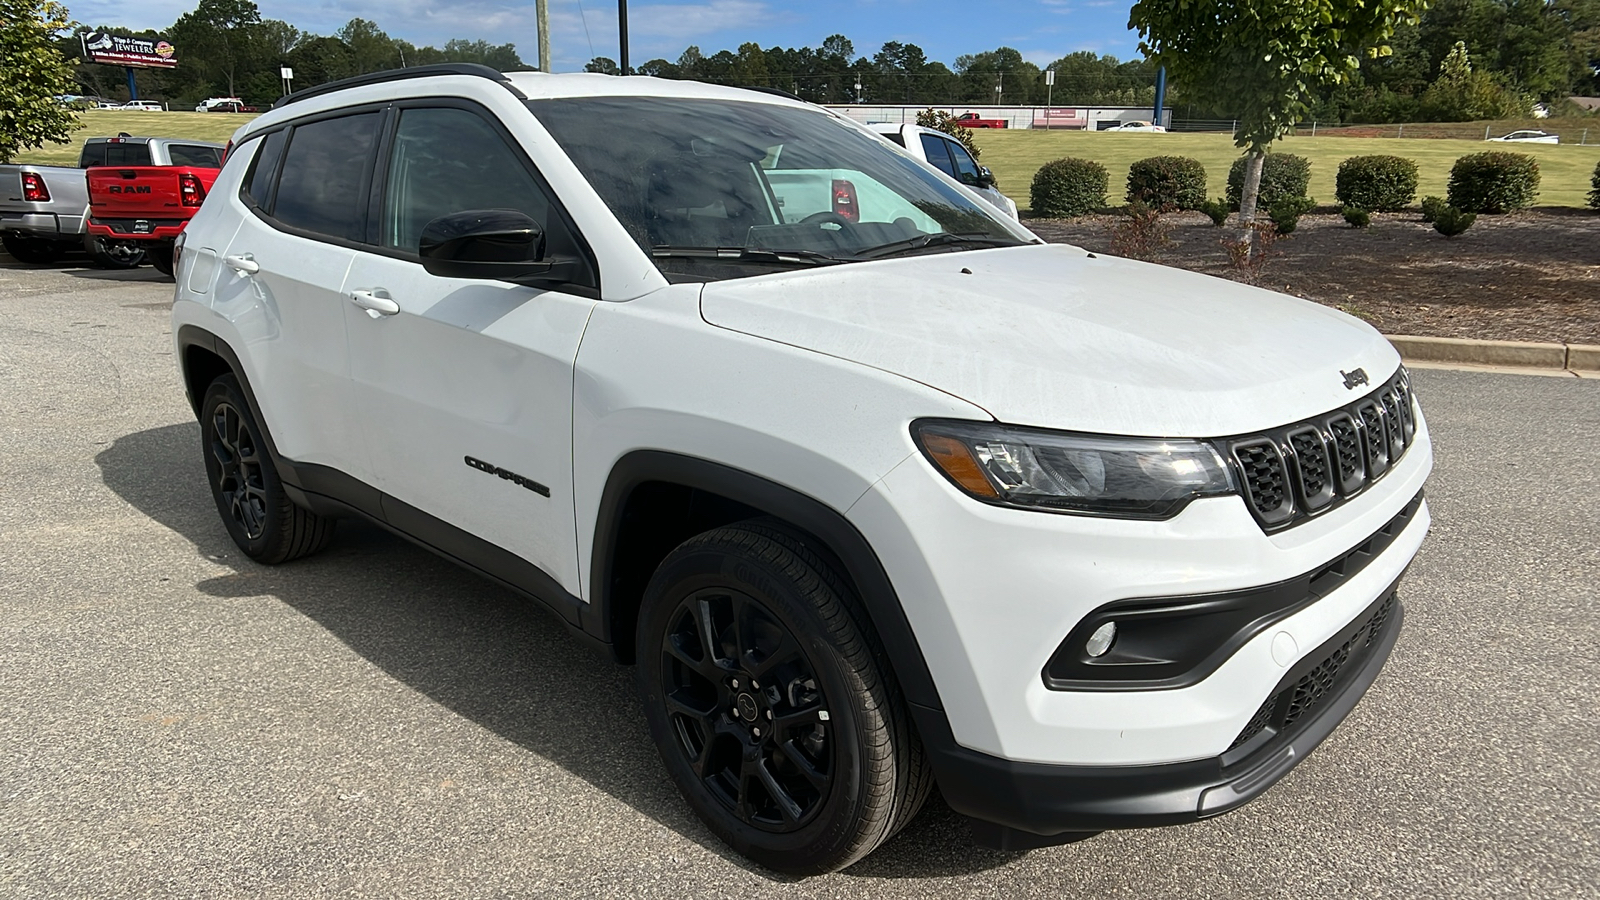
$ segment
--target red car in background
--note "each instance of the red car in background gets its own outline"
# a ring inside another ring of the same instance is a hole
[[[124,243],[145,251],[145,258],[159,271],[171,275],[173,267],[173,248],[175,239],[202,204],[220,172],[224,147],[205,144],[201,151],[181,157],[175,152],[170,166],[99,166],[86,170],[89,200],[87,231],[105,244]]]
[[[963,127],[970,129],[1003,129],[1008,127],[1008,120],[1001,118],[984,118],[975,113],[969,112],[956,117],[955,122]]]

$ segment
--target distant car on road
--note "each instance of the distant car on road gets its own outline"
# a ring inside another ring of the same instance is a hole
[[[1489,138],[1486,140],[1494,142],[1522,142],[1552,144],[1559,144],[1559,135],[1536,130],[1521,130],[1512,132],[1502,136]]]
[[[123,110],[146,111],[164,111],[162,104],[152,101],[134,100],[123,104],[117,108]]]
[[[1129,121],[1101,130],[1111,132],[1139,132],[1166,133],[1167,129],[1163,126],[1153,124],[1146,121]]]
[[[975,113],[969,112],[958,116],[955,120],[957,124],[970,129],[1003,129],[1008,127],[1007,119],[1000,118],[984,118]]]
[[[205,100],[193,109],[197,112],[259,112],[258,107],[247,105],[238,97],[218,97]]]

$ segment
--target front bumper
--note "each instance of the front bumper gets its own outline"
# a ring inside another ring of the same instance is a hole
[[[1005,760],[958,746],[942,713],[918,707],[913,712],[936,769],[942,794],[953,809],[972,818],[977,842],[999,849],[1023,849],[1054,844],[1097,831],[1189,823],[1223,814],[1244,805],[1278,781],[1325,739],[1351,711],[1376,678],[1399,636],[1403,613],[1393,586],[1361,616],[1306,657],[1280,681],[1262,710],[1268,725],[1236,748],[1214,758],[1154,766],[1060,766]]]

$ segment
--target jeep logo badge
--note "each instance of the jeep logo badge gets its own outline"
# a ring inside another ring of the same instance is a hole
[[[1357,368],[1349,372],[1339,371],[1343,378],[1343,383],[1346,388],[1352,390],[1359,386],[1363,386],[1369,384],[1369,379],[1363,368]]]

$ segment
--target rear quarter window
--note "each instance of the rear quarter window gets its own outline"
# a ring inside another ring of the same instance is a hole
[[[311,122],[293,127],[271,209],[272,217],[284,225],[351,241],[362,241],[365,236],[365,186],[381,116],[376,111]]]
[[[219,148],[197,145],[174,144],[167,146],[172,165],[200,168],[221,168],[221,152]]]

